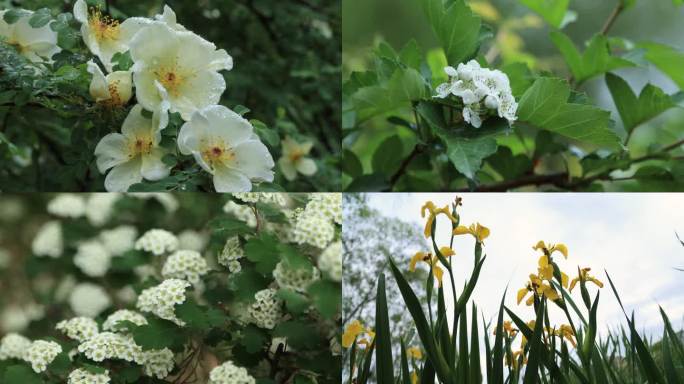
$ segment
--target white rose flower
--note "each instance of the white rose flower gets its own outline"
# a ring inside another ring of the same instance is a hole
[[[195,112],[190,121],[181,127],[178,137],[178,145],[181,152],[186,155],[192,154],[203,169],[212,174],[215,188],[217,192],[249,192],[252,188],[252,182],[273,181],[273,173],[274,161],[267,148],[253,131],[252,125],[238,114],[223,106],[214,105]]]
[[[159,21],[164,23],[173,29],[181,31],[186,31],[185,27],[177,22],[177,18],[176,14],[170,6],[164,5],[163,13],[155,16],[155,20]]]
[[[317,165],[311,158],[307,157],[311,150],[314,143],[307,141],[308,142],[299,143],[287,136],[282,142],[283,154],[278,163],[282,172],[286,179],[291,181],[296,179],[298,172],[306,176],[311,176],[317,172]]]
[[[122,23],[112,19],[108,16],[104,16],[99,9],[92,7],[89,10],[85,0],[77,0],[74,6],[73,12],[75,19],[81,23],[81,34],[86,45],[94,55],[98,56],[109,72],[111,72],[113,66],[111,61],[113,56],[117,53],[123,53],[129,50],[129,44],[134,35],[143,28],[153,22],[148,19],[136,17],[129,18]]]
[[[134,64],[133,69],[137,100],[147,109],[154,111],[162,109],[164,101],[168,103],[171,112],[179,112],[184,120],[188,121],[196,110],[218,103],[226,87],[225,79],[218,71],[232,69],[233,64],[232,59],[225,50],[216,50],[216,46],[191,32],[177,31],[165,24],[157,22],[142,30],[131,41],[130,51]]]
[[[127,104],[132,96],[132,75],[130,71],[119,71],[113,72],[105,76],[97,64],[90,60],[87,64],[87,71],[93,75],[89,88],[91,96],[99,103],[114,106],[121,106]]]
[[[14,24],[9,24],[3,19],[7,9],[0,12],[0,36],[4,37],[4,41],[8,44],[16,47],[19,53],[33,62],[43,62],[45,57],[49,60],[57,53],[61,52],[61,48],[57,47],[57,33],[51,30],[49,23],[40,28],[34,28],[30,26],[29,21],[34,12],[26,11]]]
[[[111,133],[102,138],[95,150],[98,168],[103,173],[112,168],[105,180],[105,188],[110,192],[116,192],[127,191],[130,186],[140,182],[144,179],[154,181],[162,179],[168,176],[171,168],[162,162],[162,158],[167,152],[158,146],[161,140],[161,129],[165,128],[169,118],[155,113],[151,120],[142,115],[143,108],[139,105],[135,105],[123,123],[122,133]]]

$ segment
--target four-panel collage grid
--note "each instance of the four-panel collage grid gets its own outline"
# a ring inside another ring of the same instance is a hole
[[[0,0],[0,384],[684,384],[684,0]]]

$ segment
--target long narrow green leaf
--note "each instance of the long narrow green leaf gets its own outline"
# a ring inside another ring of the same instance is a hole
[[[406,351],[406,347],[404,343],[404,340],[402,338],[401,343],[401,383],[406,384],[411,384],[410,374],[409,371],[407,355]]]
[[[468,341],[468,336],[467,311],[464,310],[462,316],[460,316],[459,325],[459,347],[458,354],[457,379],[460,381],[466,380],[469,374],[469,370]]]
[[[489,382],[498,384],[503,383],[503,351],[503,325],[504,303],[506,295],[505,291],[499,308],[499,311],[496,328],[495,327],[496,332],[493,355],[493,370],[492,381]]]
[[[354,369],[356,362],[357,348],[357,344],[355,339],[354,341],[351,348],[350,355],[350,359],[349,384],[353,382]]]
[[[363,366],[359,373],[358,380],[358,384],[366,384],[370,375],[370,370],[371,364],[373,359],[372,359],[376,344],[376,340],[374,337],[367,351],[364,355]]]
[[[474,302],[472,305],[472,314],[471,337],[470,362],[470,371],[469,382],[474,384],[483,382],[482,381],[479,347],[479,335],[477,315],[477,308]],[[486,356],[489,358],[489,355]]]
[[[435,384],[435,373],[434,368],[432,364],[429,359],[425,362],[425,363],[421,373],[420,382],[422,384]]]
[[[662,347],[663,361],[668,384],[680,384],[681,382],[676,371],[672,358],[670,346],[669,338],[667,334],[667,330],[664,330],[663,334],[662,343]]]
[[[530,348],[528,356],[528,362],[524,378],[523,380],[524,384],[528,384],[537,383],[539,380],[538,371],[539,363],[541,358],[542,338],[542,334],[544,327],[544,305],[545,301],[541,300],[537,310],[535,328],[531,339],[527,340],[530,344]]]
[[[485,348],[485,352],[487,357],[485,360],[485,364],[487,379],[487,384],[493,384],[493,359],[490,359],[489,356],[492,356],[492,352],[489,340],[489,323],[485,323],[484,316],[483,317],[483,325]],[[501,312],[501,307],[500,310]]]
[[[376,309],[376,340],[377,344],[376,351],[376,374],[378,384],[395,384],[392,353],[391,336],[389,325],[389,321],[385,285],[385,275],[381,272],[377,286]]]

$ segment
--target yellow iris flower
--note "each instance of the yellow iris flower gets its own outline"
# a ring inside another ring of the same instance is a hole
[[[505,320],[503,324],[504,333],[509,337],[515,337],[519,331],[515,328],[513,326],[512,321],[508,320]],[[495,327],[494,330],[493,334],[495,335],[497,334],[497,330]]]
[[[463,226],[459,226],[453,230],[453,235],[457,235],[470,234],[475,237],[478,242],[482,243],[484,239],[485,239],[490,235],[490,231],[487,227],[483,226],[479,223],[474,223],[476,224],[472,224],[468,227]]]
[[[550,300],[555,301],[560,299],[560,297],[555,289],[549,284],[545,282],[539,276],[532,274],[529,275],[530,280],[525,287],[519,290],[517,294],[517,303],[519,304],[526,297],[529,292],[535,292],[539,297],[543,296]],[[534,293],[526,300],[526,305],[531,306],[534,302]]]
[[[571,343],[573,347],[576,347],[576,343],[574,339],[574,333],[571,326],[566,324],[562,324],[559,329],[557,329],[555,333],[556,335],[566,339]]]
[[[544,280],[552,281],[554,269],[552,264],[549,261],[549,257],[545,255],[540,257],[538,261],[538,277]],[[567,288],[568,286],[569,277],[564,272],[560,271],[561,277],[561,282],[563,287]]]
[[[365,329],[359,320],[354,320],[347,326],[342,336],[342,346],[345,348],[350,348],[358,336],[360,334],[364,333]]]
[[[407,349],[407,353],[408,357],[412,357],[419,360],[423,358],[422,350],[420,348],[416,347],[410,347]]]
[[[600,288],[603,288],[603,283],[597,279],[587,273],[592,269],[590,268],[582,268],[579,273],[578,277],[574,278],[573,279],[570,284],[570,291],[572,291],[576,284],[581,281],[587,281],[591,282],[595,284]]]
[[[440,286],[442,285],[442,281],[444,272],[442,268],[439,265],[439,260],[437,256],[433,256],[429,253],[421,252],[417,252],[412,258],[410,262],[409,269],[410,272],[415,272],[416,267],[419,262],[423,262],[427,264],[432,266],[433,270],[433,274],[438,281]],[[440,253],[445,257],[450,257],[455,255],[455,252],[450,248],[445,246],[440,248]]]
[[[417,384],[418,382],[418,376],[416,372],[414,370],[411,374],[411,383],[413,384]]]
[[[561,243],[557,244],[547,244],[541,240],[532,248],[535,250],[542,250],[545,255],[549,256],[553,254],[553,252],[557,251],[561,253],[567,260],[568,254],[568,250],[566,245]]]
[[[424,232],[425,237],[428,238],[432,236],[432,226],[434,221],[439,214],[443,214],[447,216],[455,224],[456,220],[449,209],[448,205],[441,208],[436,207],[433,202],[429,201],[422,206],[421,211],[421,217],[425,218],[426,212],[428,210],[428,215],[425,227]]]

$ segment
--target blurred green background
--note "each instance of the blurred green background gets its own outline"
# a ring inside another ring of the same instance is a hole
[[[425,52],[439,47],[418,0],[342,0],[343,80],[353,71],[362,71],[368,68],[370,53],[383,40],[398,50],[411,39],[416,39]],[[485,23],[493,27],[498,49],[506,51],[493,66],[521,61],[530,64],[535,72],[550,71],[559,76],[567,76],[568,72],[562,57],[549,38],[550,27],[530,10],[516,0],[467,0],[472,9],[481,14]],[[684,51],[684,7],[676,7],[671,0],[637,0],[635,6],[620,15],[610,32],[608,37],[621,37],[632,42],[653,41],[670,45]],[[651,145],[672,143],[684,133],[684,112],[680,109],[673,109],[638,129],[629,144],[630,151],[635,157],[645,153]],[[577,13],[577,19],[563,29],[580,49],[584,50],[584,42],[599,31],[618,1],[570,0],[569,9]],[[370,157],[380,143],[391,134],[398,134],[405,139],[412,135],[385,122],[385,118],[377,118],[364,124],[360,134],[346,136],[344,144],[358,155],[365,167],[369,166]],[[637,93],[649,82],[672,94],[680,89],[654,67],[639,61],[643,66],[614,71],[629,82]],[[603,77],[599,76],[584,83],[580,89],[601,108],[611,111],[619,134],[623,133],[621,122]],[[487,42],[480,52],[485,55],[492,44]],[[409,106],[397,114],[409,117]],[[621,188],[630,190],[630,183],[622,183]],[[508,140],[505,145],[516,145],[514,141]],[[346,174],[343,183],[349,182]]]

